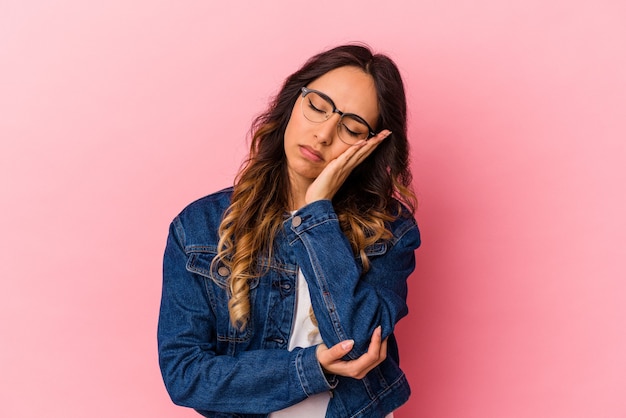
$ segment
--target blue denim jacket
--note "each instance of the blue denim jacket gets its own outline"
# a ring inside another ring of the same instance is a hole
[[[406,279],[414,269],[414,251],[420,244],[419,232],[413,217],[401,217],[389,225],[394,237],[374,245],[366,250],[371,263],[369,271],[363,275],[360,259],[355,257],[348,241],[342,232],[330,200],[316,201],[285,217],[284,227],[277,238],[272,259],[260,261],[270,268],[268,273],[250,283],[251,315],[245,330],[239,331],[229,322],[227,282],[230,271],[223,265],[210,265],[217,251],[218,229],[223,213],[229,205],[232,189],[227,189],[196,201],[183,210],[172,222],[165,252],[162,297],[158,329],[159,362],[167,390],[175,404],[191,407],[206,417],[232,417],[259,418],[304,400],[308,396],[325,391],[332,392],[326,417],[383,417],[407,401],[410,393],[409,385],[399,366],[398,351],[393,332],[395,323],[408,313]],[[351,338],[356,342],[348,357],[354,359],[366,352],[373,330],[381,324],[383,338],[389,337],[387,359],[361,379],[325,375],[315,355],[316,347],[287,349],[295,306],[295,286],[298,268],[302,269],[310,290],[311,300],[323,340],[328,347]]]

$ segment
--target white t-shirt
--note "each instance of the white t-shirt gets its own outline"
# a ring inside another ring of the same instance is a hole
[[[318,328],[312,321],[309,314],[311,307],[311,300],[307,282],[300,269],[299,270],[296,283],[297,290],[296,295],[296,308],[294,314],[293,324],[288,346],[289,352],[297,347],[305,348],[323,343]],[[330,392],[323,392],[318,394],[311,396],[297,404],[279,411],[274,412],[269,415],[270,418],[324,418],[327,410],[330,399]],[[393,418],[393,412],[385,417],[388,418]]]
[[[293,324],[288,346],[289,352],[297,347],[304,348],[319,344],[323,342],[318,329],[313,323],[309,314],[311,306],[311,302],[310,295],[307,283],[301,271],[299,270],[296,283],[296,308],[294,314]],[[330,399],[330,392],[323,392],[307,398],[301,402],[285,409],[269,414],[270,418],[324,418]]]

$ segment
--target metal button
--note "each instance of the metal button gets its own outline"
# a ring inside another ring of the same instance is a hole
[[[224,266],[220,267],[219,266],[218,273],[219,275],[224,277],[228,276],[230,272],[228,268]]]
[[[295,227],[297,227],[301,225],[302,221],[301,217],[299,216],[294,216],[292,220],[292,225]]]

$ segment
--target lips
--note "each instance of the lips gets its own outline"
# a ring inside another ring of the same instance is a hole
[[[301,146],[303,145],[299,146],[301,154],[307,159],[314,162],[320,162],[324,161],[323,157],[322,157],[321,153],[320,153],[309,146]]]

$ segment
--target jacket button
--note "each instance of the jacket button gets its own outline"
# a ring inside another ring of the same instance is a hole
[[[219,275],[224,277],[228,276],[230,272],[228,268],[224,266],[220,267],[219,266],[218,273]]]
[[[299,216],[294,216],[292,220],[292,225],[295,227],[297,227],[301,225],[302,221],[301,217]]]

